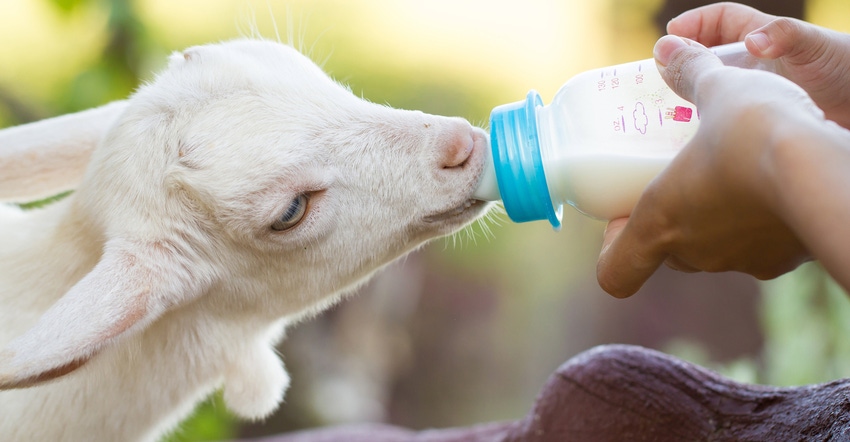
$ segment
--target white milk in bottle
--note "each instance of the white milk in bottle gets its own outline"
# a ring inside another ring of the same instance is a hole
[[[658,72],[654,58],[585,72],[570,79],[559,91],[550,105],[544,106],[538,93],[531,91],[525,100],[500,106],[493,110],[490,117],[492,158],[475,194],[476,198],[484,200],[503,200],[508,215],[515,222],[548,219],[555,228],[559,228],[563,204],[569,204],[588,216],[605,220],[628,216],[646,186],[693,136],[699,126],[699,113],[695,106],[679,97],[668,87]],[[727,65],[772,71],[772,63],[756,59],[748,54],[742,42],[712,48]]]

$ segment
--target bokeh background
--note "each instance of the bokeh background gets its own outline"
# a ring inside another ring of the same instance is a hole
[[[661,269],[636,296],[626,300],[610,299],[595,284],[595,262],[604,225],[567,209],[561,232],[554,232],[545,222],[517,225],[505,220],[490,225],[490,235],[477,228],[432,244],[386,270],[354,296],[319,317],[293,328],[279,348],[294,382],[279,413],[262,423],[246,424],[231,417],[218,396],[201,406],[195,417],[170,436],[170,440],[218,440],[277,433],[349,422],[385,422],[415,428],[445,427],[519,418],[526,412],[549,374],[570,357],[601,343],[631,343],[658,349],[696,362],[743,381],[795,386],[850,376],[850,299],[813,263],[777,280],[762,284],[741,274],[685,275]],[[667,20],[681,10],[706,2],[661,0],[370,0],[0,0],[0,128],[87,108],[128,96],[139,83],[152,78],[170,52],[192,45],[255,34],[295,44],[358,95],[390,106],[463,117],[483,127],[493,106],[522,99],[530,88],[537,89],[548,103],[563,81],[584,70],[648,57]],[[845,0],[758,1],[763,9],[797,16],[840,31],[850,32],[850,3]]]

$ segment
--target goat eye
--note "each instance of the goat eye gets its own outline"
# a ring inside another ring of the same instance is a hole
[[[305,194],[301,194],[292,200],[289,206],[279,218],[271,226],[272,230],[278,231],[282,231],[290,229],[296,226],[303,218],[306,213],[308,202],[308,196]]]

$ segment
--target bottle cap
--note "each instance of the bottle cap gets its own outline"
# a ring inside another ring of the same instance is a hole
[[[493,109],[490,116],[491,144],[492,154],[498,185],[506,211],[511,220],[518,223],[523,222],[547,219],[556,230],[560,228],[563,209],[562,205],[555,207],[551,198],[544,172],[538,135],[536,116],[536,109],[543,106],[540,95],[533,90],[528,93],[526,100],[499,106]]]

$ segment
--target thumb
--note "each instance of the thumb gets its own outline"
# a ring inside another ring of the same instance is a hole
[[[624,298],[630,296],[636,292],[667,258],[667,254],[651,239],[653,235],[646,235],[639,233],[650,231],[639,226],[635,228],[635,223],[641,223],[639,218],[622,218],[610,221],[605,231],[602,250],[597,263],[597,281],[602,289],[613,296],[619,298]]]
[[[698,85],[701,77],[710,71],[723,65],[719,58],[699,43],[673,35],[667,35],[658,40],[655,46],[654,51],[657,66],[663,78],[671,89],[678,95],[686,100],[698,105]]]
[[[827,30],[796,19],[782,17],[774,20],[748,34],[745,39],[748,50],[755,56],[761,58],[774,59],[785,56],[791,64],[798,65],[808,64],[822,57],[829,44],[829,35]]]

